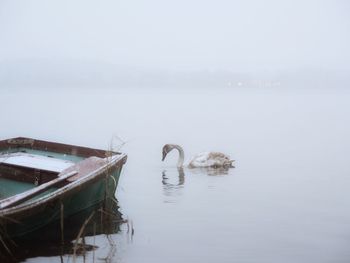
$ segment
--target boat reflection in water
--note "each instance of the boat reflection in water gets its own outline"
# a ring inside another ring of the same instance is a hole
[[[86,242],[87,237],[105,234],[109,240],[108,236],[119,232],[121,225],[127,223],[122,217],[122,214],[118,211],[117,199],[111,199],[108,205],[104,202],[71,217],[65,219],[63,229],[63,235],[61,229],[61,223],[56,221],[39,231],[15,240],[3,239],[0,234],[0,242],[6,242],[6,248],[1,245],[0,254],[0,262],[19,262],[28,258],[41,257],[57,256],[61,257],[61,262],[65,262],[64,258],[68,256],[67,260],[81,256],[85,257],[87,252],[97,250],[98,246],[94,244],[94,239],[87,238],[92,241]],[[111,255],[115,248],[115,244],[111,244]]]

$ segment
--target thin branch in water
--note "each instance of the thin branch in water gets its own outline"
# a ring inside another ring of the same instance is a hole
[[[9,254],[13,257],[14,256],[11,251],[7,245],[5,241],[2,237],[0,233],[0,242]]]
[[[76,253],[79,241],[87,225],[95,213],[95,212],[94,210],[91,214],[85,221],[80,229],[80,230],[76,239],[73,250],[73,262],[76,262]]]

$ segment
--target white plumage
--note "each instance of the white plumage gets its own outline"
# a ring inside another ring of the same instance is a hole
[[[216,168],[227,167],[225,168],[233,167],[232,162],[233,164],[234,160],[231,160],[229,156],[220,152],[203,152],[193,157],[189,162],[187,166],[190,168],[202,168],[209,167]],[[174,144],[166,144],[163,148],[163,156],[162,160],[165,161],[164,160],[168,153],[174,149],[177,149],[179,152],[179,157],[177,166],[179,167],[183,167],[184,165],[184,152],[182,148],[178,145]]]
[[[190,161],[188,165],[188,167],[192,168],[199,167],[217,167],[232,166],[233,159],[231,161],[230,157],[222,153],[218,152],[203,152],[193,157]]]

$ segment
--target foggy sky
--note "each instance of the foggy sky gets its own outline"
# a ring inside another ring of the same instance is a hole
[[[244,1],[224,0],[138,0],[94,1],[80,0],[72,1],[62,0],[58,1],[36,0],[1,0],[0,5],[0,63],[16,60],[35,59],[83,60],[109,62],[120,65],[159,69],[192,70],[228,70],[240,72],[248,71],[292,69],[298,68],[343,69],[350,70],[350,4],[344,0],[289,0],[285,1],[271,0],[248,0]]]

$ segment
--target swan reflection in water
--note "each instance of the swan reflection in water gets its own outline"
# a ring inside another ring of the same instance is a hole
[[[164,193],[165,196],[172,196],[181,194],[181,190],[184,186],[185,182],[185,176],[184,169],[181,167],[180,167],[175,170],[177,170],[178,178],[177,182],[175,183],[172,182],[173,180],[172,176],[167,177],[169,176],[167,175],[168,171],[167,170],[163,170],[162,173],[162,181]],[[170,171],[169,170],[169,174],[172,175],[173,173],[174,170]]]
[[[174,196],[178,196],[182,194],[182,190],[185,185],[185,173],[184,168],[180,167],[175,168],[177,169],[162,170],[162,183],[163,187],[164,195],[170,197]],[[192,169],[190,171],[192,175],[197,175],[218,176],[223,176],[228,175],[230,171],[230,167],[221,167],[217,168],[209,167],[198,168]],[[168,200],[165,202],[174,202]],[[177,178],[175,177],[175,173],[177,174]]]
[[[205,167],[201,168],[191,169],[191,172],[194,174],[202,174],[210,176],[224,176],[229,174],[230,170],[231,167],[220,167],[216,168],[210,167]]]

